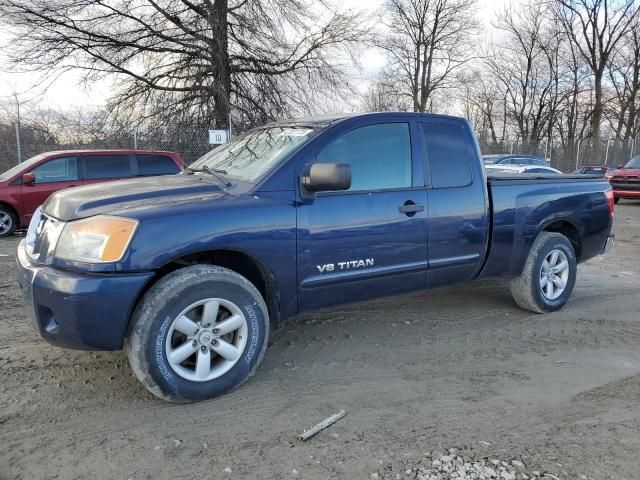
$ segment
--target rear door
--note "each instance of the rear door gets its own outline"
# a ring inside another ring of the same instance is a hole
[[[297,209],[298,225],[298,256],[299,302],[302,310],[315,308],[422,289],[426,288],[427,245],[426,240],[426,191],[424,186],[423,165],[415,142],[417,124],[407,121],[389,121],[388,116],[385,122],[365,124],[351,123],[339,130],[336,136],[323,145],[309,162],[350,163],[352,171],[352,185],[348,191],[318,193],[314,200],[300,204]]]
[[[88,155],[81,157],[84,184],[88,184],[127,178],[134,176],[135,162],[134,155],[126,154],[101,154],[97,155]]]
[[[77,157],[71,156],[51,159],[42,163],[29,172],[35,175],[35,183],[31,184],[22,184],[22,201],[25,212],[25,223],[29,222],[33,213],[39,206],[43,204],[52,193],[65,188],[81,185],[79,178],[78,160]]]
[[[429,261],[428,282],[430,288],[469,281],[479,269],[483,261],[488,239],[489,220],[488,215],[488,202],[484,174],[476,157],[475,143],[468,127],[464,122],[453,119],[433,118],[420,123],[431,187],[428,191],[429,218],[428,223],[428,257]]]

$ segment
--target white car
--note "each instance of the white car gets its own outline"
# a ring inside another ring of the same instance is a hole
[[[524,173],[547,174],[560,174],[564,173],[551,167],[536,165],[485,165],[486,174],[499,173]]]

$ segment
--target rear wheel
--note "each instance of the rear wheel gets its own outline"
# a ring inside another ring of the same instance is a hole
[[[230,270],[216,266],[198,265],[179,270],[164,277],[147,292],[134,312],[126,344],[126,349],[131,366],[139,380],[155,395],[169,401],[197,401],[221,395],[246,381],[255,371],[260,363],[267,345],[269,330],[269,320],[266,306],[259,292],[247,279]]]
[[[16,214],[9,208],[4,206],[0,206],[0,237],[4,237],[12,235],[16,229],[18,220]]]
[[[521,308],[539,313],[554,311],[562,308],[569,298],[575,285],[577,270],[577,262],[573,246],[566,236],[559,233],[543,232],[535,239],[521,275],[510,282],[512,297]]]
[[[614,197],[614,203],[617,204],[619,203],[620,199],[620,197]]]

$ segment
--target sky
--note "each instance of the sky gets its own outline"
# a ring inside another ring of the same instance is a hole
[[[7,60],[2,55],[2,49],[0,49],[0,102],[6,104],[11,102],[14,92],[18,92],[18,97],[25,108],[40,106],[44,106],[52,108],[63,108],[89,106],[97,107],[103,104],[113,90],[113,80],[104,80],[87,86],[82,84],[80,74],[72,72],[61,75],[52,82],[47,82],[48,88],[36,84],[41,80],[37,75],[11,72]],[[374,50],[367,50],[361,58],[363,70],[357,86],[359,90],[364,91],[368,82],[380,69],[384,64],[384,57]],[[477,0],[477,8],[478,16],[489,36],[494,29],[491,24],[497,12],[501,11],[511,0]],[[341,0],[340,5],[345,8],[374,11],[381,6],[382,0]],[[0,32],[0,46],[7,41],[7,34]]]

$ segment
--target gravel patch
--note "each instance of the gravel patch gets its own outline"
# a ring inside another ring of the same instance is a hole
[[[562,477],[553,473],[532,468],[528,468],[524,459],[510,459],[506,460],[489,457],[479,457],[471,452],[463,452],[456,448],[450,448],[447,453],[435,452],[425,454],[423,458],[416,463],[403,465],[404,470],[400,472],[394,470],[392,465],[388,465],[371,474],[370,479],[375,480],[395,480],[404,479],[427,480],[488,480],[492,479],[503,480],[562,480]],[[582,476],[580,480],[585,480],[587,476]]]

